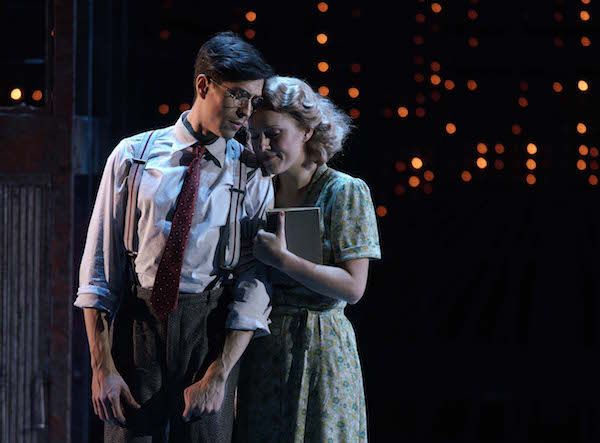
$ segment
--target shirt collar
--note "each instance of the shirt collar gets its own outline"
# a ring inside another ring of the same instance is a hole
[[[196,137],[190,130],[184,122],[190,111],[185,111],[178,119],[174,127],[175,140],[173,144],[173,150],[177,151],[185,149],[200,141]],[[222,137],[216,137],[215,139],[210,141],[208,145],[205,145],[207,150],[210,155],[218,160],[223,165],[227,143]]]

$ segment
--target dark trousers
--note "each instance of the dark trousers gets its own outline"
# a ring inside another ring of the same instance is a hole
[[[183,391],[188,386],[202,378],[207,368],[221,352],[225,333],[224,327],[228,301],[220,288],[199,294],[180,294],[177,307],[169,316],[168,320],[161,322],[152,314],[149,301],[150,291],[138,288],[136,297],[129,297],[130,304],[122,307],[113,329],[113,354],[118,367],[137,402],[143,406],[140,410],[126,408],[125,414],[127,422],[126,428],[105,424],[104,443],[138,443],[175,442],[179,443],[222,442],[230,443],[232,435],[235,391],[239,372],[238,364],[228,378],[223,407],[217,412],[200,416],[189,423],[183,422],[181,417],[184,409]]]

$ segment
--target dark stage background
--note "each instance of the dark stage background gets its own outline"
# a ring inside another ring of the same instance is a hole
[[[380,230],[383,260],[373,263],[367,293],[360,303],[347,309],[357,333],[366,386],[371,442],[600,442],[598,359],[600,328],[598,183],[599,167],[599,94],[597,0],[496,1],[492,0],[331,1],[324,6],[317,1],[92,1],[76,1],[73,144],[74,210],[74,267],[78,266],[89,214],[104,160],[120,138],[153,127],[170,125],[192,102],[193,59],[199,47],[212,33],[232,28],[257,46],[279,73],[303,77],[351,114],[356,127],[343,156],[331,165],[365,179],[372,189]],[[100,425],[89,407],[89,364],[81,313],[73,313],[73,380],[71,435],[73,441],[99,441]],[[23,68],[22,80],[1,73],[2,106],[17,106],[26,100],[33,106],[47,106],[48,101],[30,99],[31,91],[45,86]],[[23,99],[10,99],[10,92],[18,84],[25,90]]]

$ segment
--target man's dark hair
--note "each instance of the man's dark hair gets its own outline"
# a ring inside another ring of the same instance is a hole
[[[240,38],[237,34],[230,32],[221,32],[213,36],[203,44],[199,50],[195,60],[194,79],[194,84],[199,74],[205,74],[218,81],[230,81],[235,82],[265,79],[275,75],[272,67],[268,65],[259,51],[254,46]]]

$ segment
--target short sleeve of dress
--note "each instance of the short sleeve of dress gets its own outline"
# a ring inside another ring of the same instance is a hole
[[[376,218],[369,188],[365,182],[357,178],[348,177],[341,182],[334,193],[331,211],[330,233],[333,256],[336,263],[361,258],[380,259],[381,255]]]

